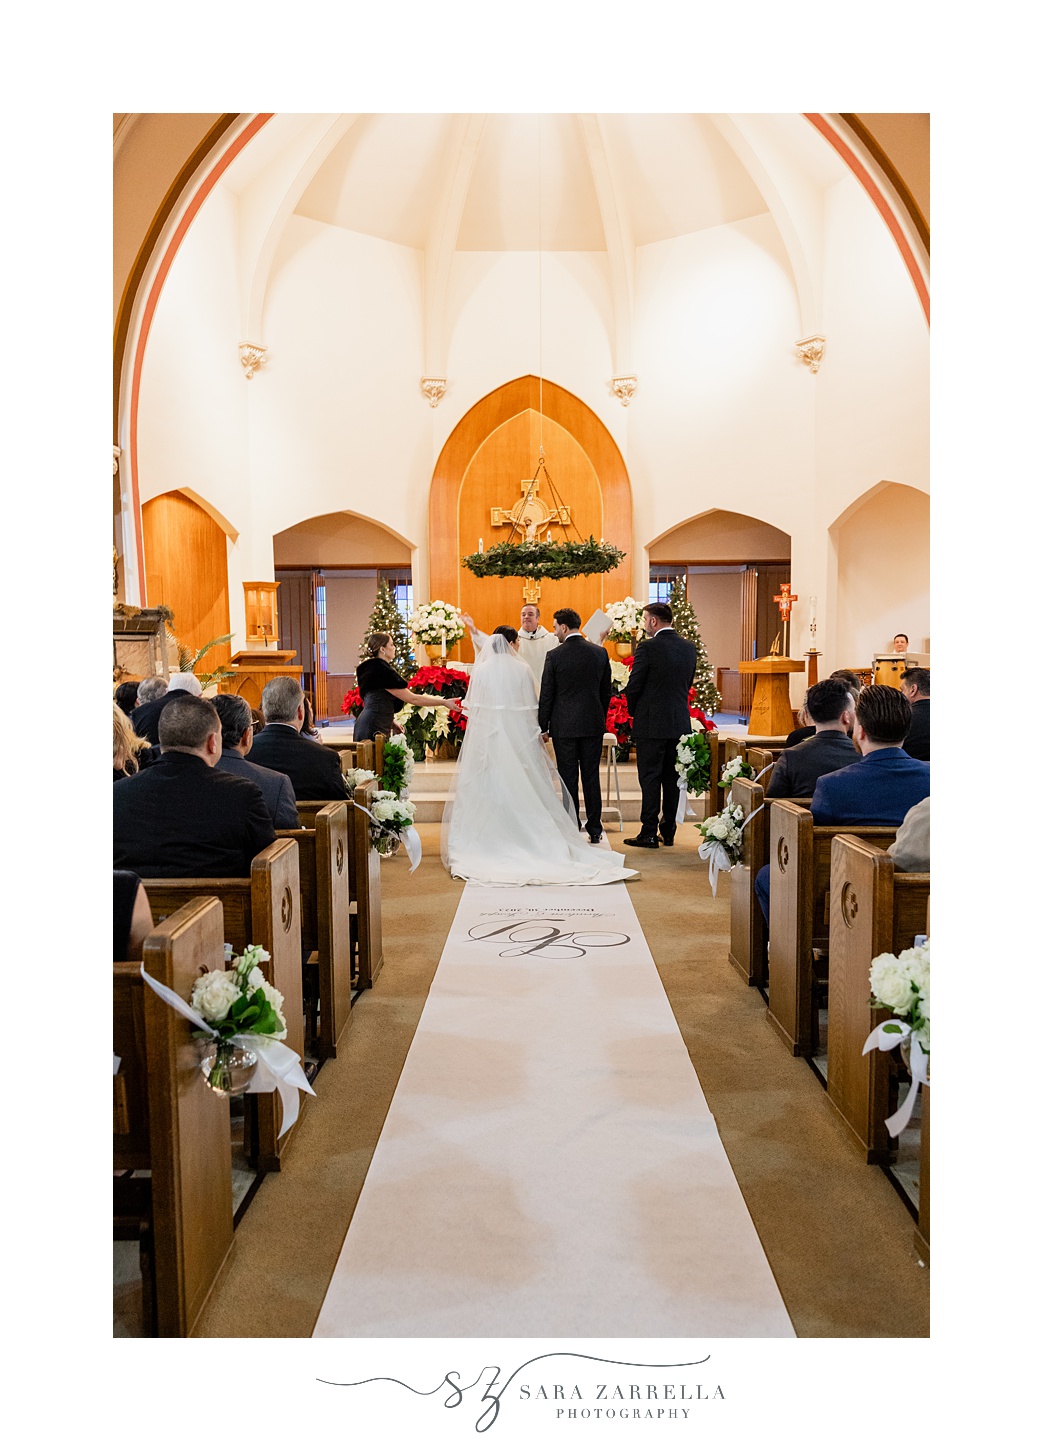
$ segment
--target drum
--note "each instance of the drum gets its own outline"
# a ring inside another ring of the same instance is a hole
[[[907,657],[903,655],[897,656],[878,656],[874,658],[874,684],[891,686],[896,689],[900,689],[901,683],[901,677],[907,667]]]

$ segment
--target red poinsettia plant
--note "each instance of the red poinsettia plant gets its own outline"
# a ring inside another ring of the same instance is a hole
[[[690,715],[693,719],[701,724],[706,731],[715,731],[717,728],[715,724],[696,703],[697,695],[696,689],[693,685],[689,692],[688,702]]]
[[[363,709],[363,701],[358,688],[353,688],[344,695],[342,705],[342,714],[350,715],[357,720]]]
[[[450,668],[429,666],[420,668],[408,683],[410,689],[426,694],[437,694],[447,698],[459,698],[465,695],[469,682],[469,676],[464,672]]]
[[[633,722],[625,696],[619,693],[610,700],[606,721],[606,731],[615,735],[617,739],[617,757],[622,760],[628,759],[631,746],[631,735]]]

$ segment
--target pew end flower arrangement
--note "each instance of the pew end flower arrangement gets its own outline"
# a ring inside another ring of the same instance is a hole
[[[697,824],[703,840],[699,848],[699,857],[709,862],[709,877],[712,894],[716,896],[718,875],[722,871],[729,872],[742,860],[743,848],[742,837],[744,812],[739,805],[729,802],[721,812]]]
[[[728,761],[722,770],[718,785],[722,788],[729,788],[736,778],[754,778],[753,768],[739,756],[735,756]]]
[[[403,799],[408,796],[408,788],[413,776],[415,760],[413,753],[403,737],[386,742],[384,748],[383,769],[380,783],[383,790]]]
[[[390,857],[395,854],[403,843],[405,834],[413,825],[416,809],[415,804],[407,800],[402,800],[394,792],[382,789],[374,793],[370,806],[371,825],[370,830],[371,840],[380,856]]]
[[[689,795],[700,795],[706,792],[710,784],[711,768],[710,748],[706,731],[701,728],[680,739],[677,749],[676,762],[679,783]]]
[[[930,943],[928,938],[921,945],[906,949],[897,956],[889,953],[880,954],[871,960],[869,977],[872,1008],[889,1012],[894,1015],[873,1029],[863,1047],[863,1055],[875,1049],[886,1052],[899,1047],[913,1082],[898,1110],[884,1121],[892,1137],[898,1137],[910,1121],[920,1086],[930,1084]]]
[[[361,786],[377,779],[375,772],[364,768],[350,768],[343,773],[345,785],[349,799],[354,800],[356,790]]]
[[[145,983],[175,1011],[194,1025],[193,1037],[204,1041],[199,1064],[206,1084],[217,1096],[228,1097],[244,1093],[278,1093],[282,1104],[281,1136],[290,1130],[298,1116],[299,1091],[314,1096],[299,1056],[283,1042],[287,1036],[283,994],[267,980],[259,964],[270,961],[270,954],[257,944],[250,944],[236,957],[230,944],[225,943],[225,968],[203,971],[194,983],[190,1000],[186,1003],[173,989],[149,976],[142,965],[140,971]]]

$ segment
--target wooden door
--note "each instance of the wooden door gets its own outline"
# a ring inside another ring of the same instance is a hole
[[[183,644],[194,650],[230,630],[228,588],[227,535],[204,509],[177,490],[148,501],[142,509],[147,598],[150,605],[166,604],[174,613],[173,630]],[[228,644],[215,647],[200,664],[199,670],[206,672],[230,661],[232,649]]]

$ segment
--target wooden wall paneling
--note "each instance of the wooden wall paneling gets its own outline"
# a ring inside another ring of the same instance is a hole
[[[465,414],[443,447],[433,471],[430,495],[430,588],[432,597],[453,600],[458,597],[461,554],[475,550],[478,536],[491,543],[491,528],[482,528],[473,539],[461,533],[461,489],[470,464],[487,438],[504,424],[528,410],[538,411],[540,403],[540,379],[530,375],[512,381],[481,399]],[[632,502],[630,480],[621,454],[606,426],[579,398],[545,379],[543,389],[544,438],[547,445],[549,419],[571,436],[587,458],[601,490],[603,535],[628,553],[620,567],[603,579],[606,600],[632,594]],[[549,470],[560,493],[562,484],[548,446]],[[518,478],[531,477],[532,459]],[[544,616],[547,587],[539,604]],[[487,504],[511,501],[491,498]]]
[[[753,660],[756,643],[757,619],[757,566],[750,566],[742,573],[741,618],[741,642],[740,659]],[[739,675],[739,713],[748,718],[752,707],[755,679],[754,675]]]
[[[458,507],[460,554],[476,549],[480,537],[487,546],[509,538],[510,525],[492,526],[490,507],[512,508],[521,496],[521,481],[532,477],[539,456],[540,418],[528,409],[497,428],[478,448],[463,477]],[[590,461],[571,433],[545,417],[542,430],[546,465],[558,497],[570,508],[573,526],[569,537],[603,537],[602,492]],[[457,583],[452,597],[487,633],[500,624],[516,625],[524,599],[522,579],[477,579],[457,563]],[[577,609],[584,620],[604,602],[604,590],[611,587],[611,575],[541,581],[540,607],[542,620],[549,625],[554,609],[567,606]],[[539,481],[539,498],[552,507],[553,496],[542,472]],[[456,658],[473,659],[469,637],[453,653]],[[552,523],[549,527],[553,538],[562,538],[562,525]]]
[[[146,568],[146,594],[149,605],[166,604],[174,613],[174,629],[182,643],[194,649],[230,630],[226,533],[205,510],[177,490],[148,501],[141,510]],[[200,667],[207,671],[230,661],[232,652],[230,645],[216,646]]]

